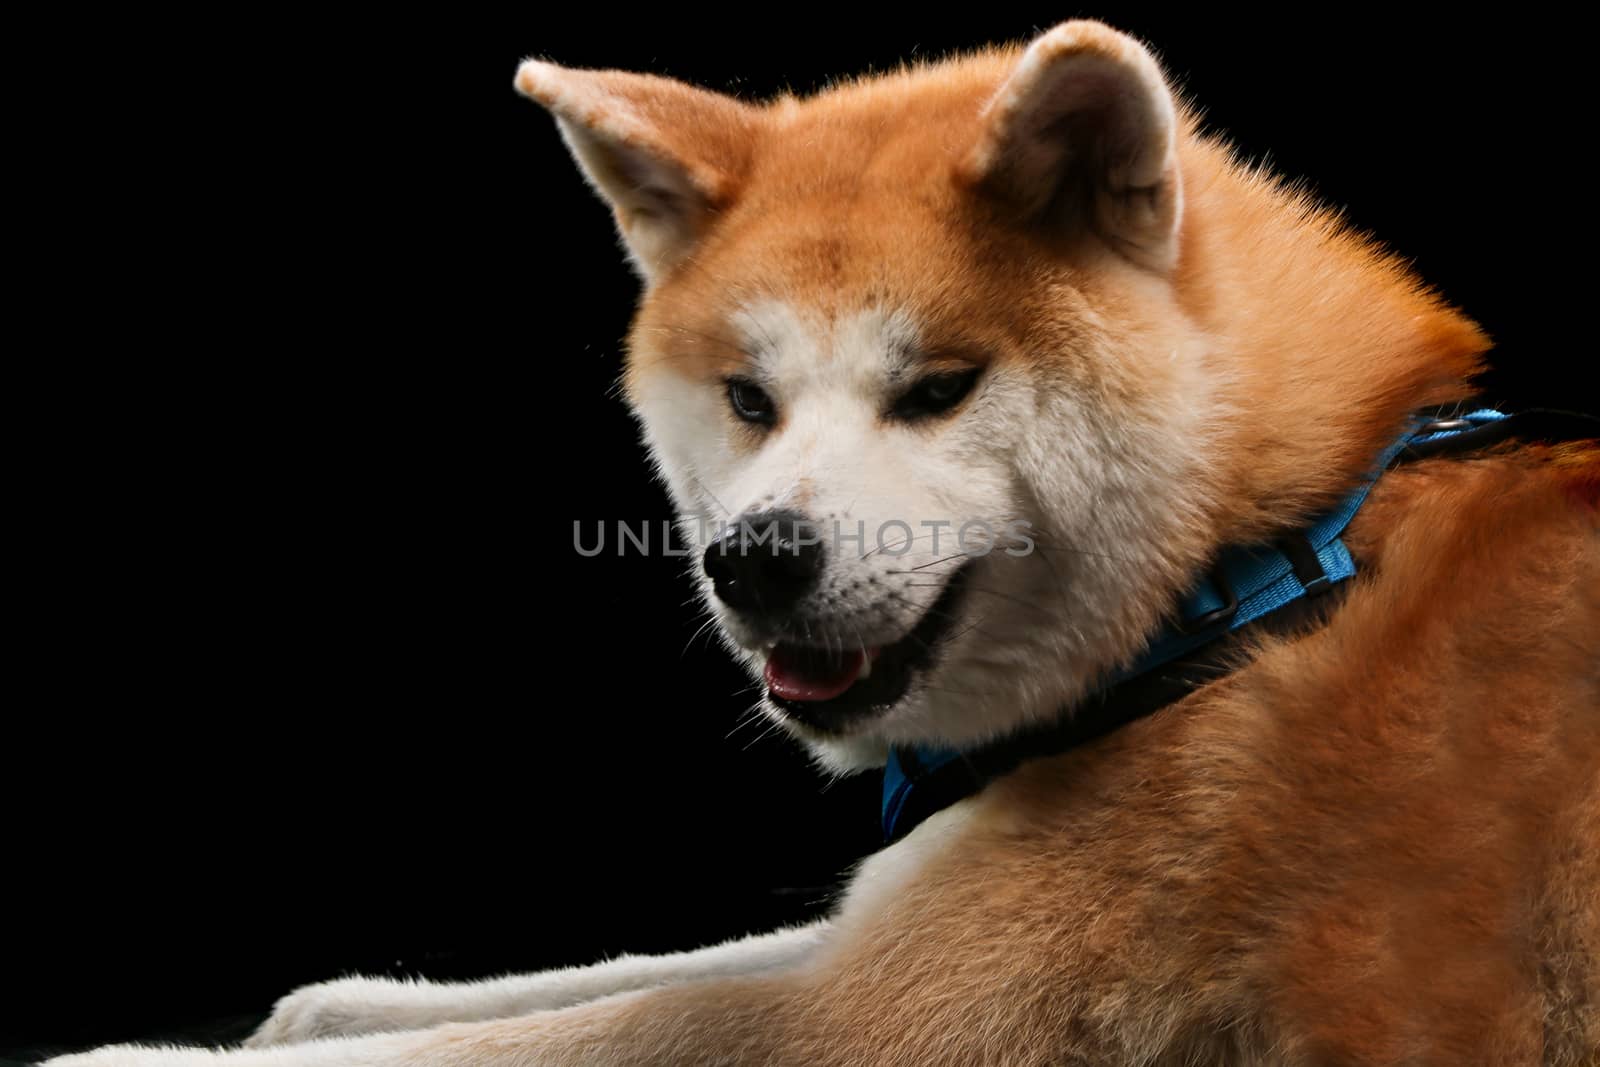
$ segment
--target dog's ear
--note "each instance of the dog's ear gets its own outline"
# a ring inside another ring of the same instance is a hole
[[[568,147],[594,188],[611,205],[624,247],[648,286],[691,249],[715,215],[733,199],[756,137],[759,111],[733,98],[668,78],[620,71],[574,69],[530,59],[521,65],[514,81],[517,89],[550,110]]]
[[[1030,223],[1063,228],[1088,226],[1137,263],[1166,270],[1175,262],[1182,203],[1176,147],[1177,123],[1175,100],[1153,55],[1135,39],[1094,20],[1073,20],[1056,26],[1029,44],[1011,74],[983,109],[979,139],[958,165],[958,176],[1024,214]]]

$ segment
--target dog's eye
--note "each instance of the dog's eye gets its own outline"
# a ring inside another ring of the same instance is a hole
[[[891,411],[893,417],[910,420],[942,414],[956,407],[971,392],[981,373],[980,367],[967,370],[938,373],[924,377],[894,401]]]
[[[776,411],[775,405],[768,393],[758,385],[746,379],[730,378],[727,382],[728,395],[731,406],[738,417],[745,421],[770,426],[775,420]]]

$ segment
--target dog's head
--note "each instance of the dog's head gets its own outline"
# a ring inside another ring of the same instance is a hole
[[[765,710],[836,770],[876,763],[894,742],[969,744],[1053,714],[1134,654],[1218,545],[1296,517],[1342,488],[1414,404],[1447,397],[1485,343],[1474,327],[1423,292],[1399,267],[1198,132],[1144,46],[1096,21],[1072,21],[1030,42],[837,85],[814,97],[751,104],[662,77],[525,63],[515,84],[550,110],[584,173],[613,209],[625,249],[646,286],[630,336],[626,393],[696,551],[700,584],[730,646],[766,684]]]

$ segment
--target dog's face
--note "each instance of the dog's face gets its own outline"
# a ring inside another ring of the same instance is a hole
[[[1193,347],[1161,284],[1103,253],[1079,263],[1057,261],[957,218],[951,205],[921,205],[913,192],[913,206],[832,220],[828,195],[772,213],[753,208],[748,234],[710,251],[651,295],[634,328],[626,391],[698,551],[701,586],[730,646],[766,686],[764,710],[838,766],[879,759],[883,742],[976,740],[1053,710],[1127,641],[1113,606],[1162,578],[1161,543],[1190,481],[1196,398],[1204,393],[1176,352]],[[886,185],[878,194],[894,202],[909,191]]]
[[[1171,280],[1182,213],[1176,146],[1180,118],[1157,66],[1139,44],[1094,22],[1060,26],[1031,45],[756,107],[660,78],[524,64],[517,85],[550,108],[588,177],[609,201],[646,289],[631,334],[625,390],[697,554],[699,583],[730,647],[765,685],[763,709],[836,770],[881,760],[887,743],[972,743],[1052,712],[1135,648],[1191,560],[1179,528],[1198,513],[1197,442],[1209,413],[1204,341],[1180,309]]]

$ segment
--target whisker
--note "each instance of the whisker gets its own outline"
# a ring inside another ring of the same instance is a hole
[[[714,615],[706,619],[689,638],[680,654],[680,660],[685,656],[695,641],[710,630],[715,624],[717,620]]]

